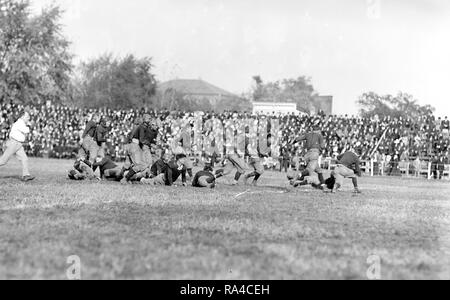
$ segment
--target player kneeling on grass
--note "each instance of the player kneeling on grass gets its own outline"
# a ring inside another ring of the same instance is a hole
[[[193,163],[190,159],[186,150],[181,146],[181,142],[179,142],[178,146],[174,147],[172,150],[173,154],[181,158],[182,158],[182,162],[185,167],[190,178],[194,177],[193,176]]]
[[[139,180],[141,183],[149,185],[165,185],[165,173],[168,167],[168,163],[170,162],[172,155],[173,154],[169,151],[162,151],[160,155],[160,159],[157,160],[151,167],[148,172],[147,176],[144,177]]]
[[[102,158],[101,156],[98,156],[95,161],[94,165],[93,166],[93,171],[95,172],[98,167],[100,171],[100,177],[101,179],[105,179],[109,181],[119,181],[123,178],[124,174],[124,172],[123,168],[117,165],[111,158],[107,157]]]
[[[361,177],[360,161],[358,155],[353,149],[349,151],[338,157],[338,164],[332,173],[332,177],[335,178],[335,183],[332,189],[333,193],[339,190],[342,186],[345,178],[351,178],[354,186],[354,192],[360,195],[361,191],[358,187],[358,182],[357,177]]]
[[[74,164],[73,169],[68,172],[68,175],[69,179],[74,180],[79,180],[79,181],[88,179],[89,180],[99,180],[99,179],[95,174],[90,165],[90,164],[89,160],[85,159],[86,160],[78,159]]]
[[[158,185],[173,186],[174,184],[179,178],[181,175],[182,181],[182,185],[187,187],[187,182],[186,175],[187,171],[185,166],[183,164],[183,157],[177,157],[167,163],[166,162],[164,167],[162,167],[162,173],[153,178],[145,178],[141,180],[141,183],[151,185]]]
[[[194,178],[192,182],[192,186],[194,187],[203,188],[209,188],[213,189],[216,185],[215,180],[216,182],[216,177],[212,174],[213,170],[211,166],[207,165],[208,166],[205,166],[204,170],[197,173]]]

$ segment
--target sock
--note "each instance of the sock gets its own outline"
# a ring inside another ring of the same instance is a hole
[[[320,184],[324,184],[325,182],[324,177],[322,173],[319,173],[318,175],[320,183]]]
[[[131,168],[126,177],[127,182],[128,181],[132,180],[130,179],[137,173],[132,169]]]
[[[247,178],[256,177],[257,175],[257,173],[255,172],[253,172],[249,174],[245,177]]]
[[[214,168],[217,157],[216,153],[214,153],[211,158],[211,167]]]
[[[358,189],[358,185],[357,178],[352,178],[352,181],[355,189]]]
[[[235,179],[234,177],[235,181],[239,181],[239,179],[240,179],[242,174],[238,172],[235,174]]]
[[[261,174],[256,174],[254,180],[255,182],[258,181],[261,176]]]

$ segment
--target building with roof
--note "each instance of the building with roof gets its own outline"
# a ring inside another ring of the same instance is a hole
[[[203,105],[205,110],[213,110],[217,111],[230,110],[250,110],[251,106],[249,102],[241,97],[200,79],[176,79],[159,84],[158,90],[163,96],[166,102],[175,101],[175,99],[179,100],[180,98],[186,103],[197,103]],[[173,107],[173,104],[168,106]]]
[[[326,115],[331,115],[333,110],[333,103],[334,97],[332,96],[319,96],[315,97],[313,105],[315,110],[314,114],[322,113]]]

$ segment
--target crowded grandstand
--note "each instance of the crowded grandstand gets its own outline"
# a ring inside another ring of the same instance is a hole
[[[227,153],[226,143],[215,143],[213,138],[206,142],[201,136],[215,136],[222,134],[210,130],[222,131],[231,124],[240,124],[249,119],[266,129],[273,137],[269,145],[271,151],[270,156],[265,158],[263,164],[266,169],[284,170],[299,169],[306,151],[301,143],[294,143],[295,137],[300,133],[310,131],[313,124],[318,123],[326,140],[326,146],[321,153],[321,165],[329,169],[337,157],[354,147],[359,151],[366,171],[373,175],[412,175],[440,179],[449,175],[449,136],[450,122],[448,118],[436,118],[433,114],[425,115],[413,120],[400,118],[384,117],[365,118],[350,116],[323,115],[305,116],[268,114],[264,115],[242,112],[226,112],[222,113],[206,112],[158,111],[143,109],[120,110],[104,109],[84,109],[46,103],[26,107],[31,113],[32,129],[25,148],[27,155],[34,157],[69,159],[76,158],[81,141],[81,137],[87,122],[93,114],[103,115],[111,119],[107,144],[107,153],[114,161],[124,161],[126,157],[124,146],[127,134],[132,130],[134,122],[145,114],[149,114],[157,120],[159,131],[157,144],[162,149],[169,147],[176,137],[188,124],[190,138],[189,142],[191,155],[198,160],[205,159],[215,153],[219,158]],[[6,141],[11,126],[25,107],[11,102],[1,103],[0,128],[0,141]],[[238,125],[232,128],[238,133],[246,134],[247,142],[250,133],[248,127]],[[212,121],[223,126],[206,126]],[[200,117],[201,125],[196,122]]]

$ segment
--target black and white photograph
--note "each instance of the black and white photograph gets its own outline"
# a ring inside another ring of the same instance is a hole
[[[450,2],[446,0],[261,0],[0,0],[0,280],[125,280],[172,281],[171,295],[210,298],[241,296],[275,296],[281,291],[277,283],[308,280],[450,280]]]

